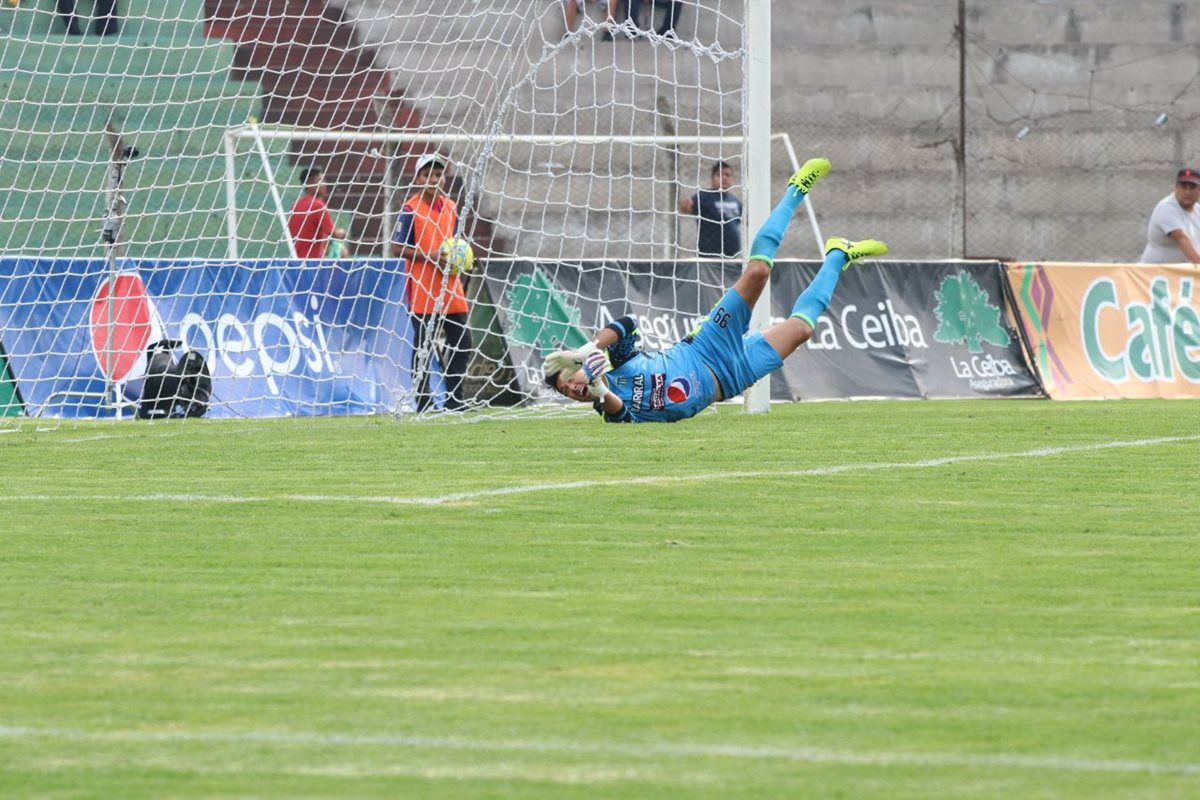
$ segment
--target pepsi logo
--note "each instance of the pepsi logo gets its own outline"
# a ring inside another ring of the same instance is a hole
[[[123,272],[102,283],[92,300],[89,320],[92,344],[101,373],[110,381],[118,382],[126,380],[140,364],[144,369],[145,352],[149,342],[163,338],[162,326],[142,279],[137,273]],[[140,378],[141,369],[134,373]]]
[[[667,397],[669,402],[676,403],[683,403],[691,396],[691,389],[690,382],[685,378],[676,378],[670,382],[667,388]]]

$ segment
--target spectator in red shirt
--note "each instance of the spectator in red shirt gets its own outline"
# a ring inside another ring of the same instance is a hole
[[[326,205],[327,187],[324,181],[324,169],[318,166],[310,166],[303,175],[304,190],[293,207],[288,222],[288,229],[294,243],[297,259],[324,259],[330,236],[338,233],[333,218]],[[345,237],[343,231],[340,238]]]

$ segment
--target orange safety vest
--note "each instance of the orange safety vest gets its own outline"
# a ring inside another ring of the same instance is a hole
[[[408,280],[407,285],[409,308],[412,313],[422,315],[434,314],[440,300],[440,313],[466,313],[469,309],[459,275],[447,275],[441,266],[418,256],[411,259],[408,265]],[[418,192],[407,199],[403,210],[413,212],[413,243],[420,252],[437,254],[443,241],[454,234],[457,224],[457,208],[453,200],[444,196],[437,197],[431,205]]]

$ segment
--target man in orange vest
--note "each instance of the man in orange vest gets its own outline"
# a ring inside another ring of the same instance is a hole
[[[423,346],[427,343],[434,349],[439,326],[445,340],[445,348],[438,355],[443,367],[447,392],[446,410],[460,410],[463,406],[461,385],[466,373],[472,343],[468,325],[469,309],[460,277],[449,269],[439,251],[443,241],[455,234],[458,223],[457,204],[444,192],[444,178],[447,162],[439,155],[427,154],[418,161],[413,185],[414,193],[405,201],[391,240],[392,254],[407,261],[407,297],[414,328],[413,369]],[[427,410],[432,403],[428,365],[417,389],[415,409],[419,412]]]

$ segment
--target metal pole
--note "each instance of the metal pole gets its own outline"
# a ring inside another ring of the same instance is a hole
[[[680,225],[680,216],[677,212],[679,200],[678,148],[670,148],[667,152],[667,206],[666,241],[662,250],[664,259],[677,259]],[[656,128],[661,130],[667,135],[676,135],[675,121],[677,116],[664,95],[659,95],[656,102]],[[653,247],[654,234],[659,218],[657,206],[657,192],[652,189],[652,219],[651,242]],[[657,162],[657,148],[655,148],[653,160]],[[720,153],[721,158],[724,159],[724,154]]]
[[[384,179],[383,192],[384,196],[382,228],[381,254],[384,259],[390,257],[391,241],[394,225],[393,203],[395,192],[393,166],[398,153],[397,143],[389,142],[380,147],[371,151],[372,156],[384,158]],[[396,133],[394,119],[395,115],[389,104],[389,98],[376,95],[372,99],[377,115],[389,133]]]
[[[966,83],[965,0],[959,0],[957,29],[959,50],[959,139],[957,157],[960,181],[961,225],[961,258],[967,258],[967,191],[966,128]]]
[[[118,273],[117,262],[120,237],[126,203],[122,191],[123,171],[128,160],[137,154],[133,148],[126,148],[114,123],[112,114],[104,129],[110,150],[110,159],[106,177],[106,209],[102,232],[102,240],[105,245],[108,291],[106,300],[107,330],[105,353],[105,373],[106,377],[105,400],[111,403],[115,419],[121,418],[120,382],[114,378],[115,355],[114,348],[117,278]]]
[[[746,179],[748,207],[748,231],[757,231],[765,222],[770,212],[771,68],[771,31],[770,0],[746,0],[745,48],[747,55],[746,90],[744,94],[744,129],[743,162]],[[767,377],[743,393],[743,410],[748,413],[761,413],[769,411],[771,378]],[[769,281],[752,311],[750,330],[761,330],[768,325],[770,318],[770,285]]]
[[[325,130],[257,126],[257,132],[251,130],[249,124],[228,129],[228,134],[236,138],[260,136],[265,140],[282,139],[298,141],[351,142],[375,142],[453,144],[486,142],[495,145],[505,144],[562,145],[572,144],[593,145],[604,145],[616,142],[626,144],[728,144],[730,140],[728,136],[654,135],[620,135],[604,136],[495,134],[443,134],[431,133]],[[756,3],[760,0],[746,0]]]
[[[234,131],[227,131],[224,136],[226,198],[227,206],[226,215],[229,258],[236,260],[238,256],[238,249],[237,240],[238,236],[236,182],[236,169],[234,144],[235,136]]]
[[[258,123],[250,122],[249,127],[254,134],[256,148],[260,156],[270,192],[275,206],[277,218],[281,225],[284,239],[290,258],[296,259],[297,255],[288,224],[288,220],[269,160],[269,156],[266,149],[264,140],[259,134]]]
[[[115,306],[115,295],[117,284],[116,249],[116,243],[107,243],[106,248],[106,255],[108,279],[108,293],[106,301],[107,329],[105,355],[105,372],[106,378],[105,397],[107,401],[111,402],[114,413],[114,418],[119,419],[121,415],[119,397],[120,389],[113,377],[114,362]]]
[[[824,239],[817,221],[811,195],[805,199],[802,206],[806,211],[815,239],[818,252],[818,258],[824,260]],[[772,138],[780,139],[784,143],[793,173],[799,170],[801,165],[796,154],[789,136],[785,131],[773,134]]]
[[[387,259],[390,254],[390,241],[395,223],[392,208],[394,193],[393,180],[394,182],[393,170],[394,152],[384,152],[385,164],[384,187],[385,194],[383,227],[382,256]]]

